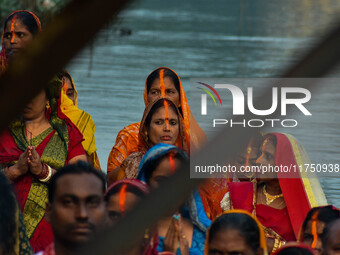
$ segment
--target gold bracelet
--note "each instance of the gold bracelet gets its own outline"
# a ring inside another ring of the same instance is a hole
[[[276,238],[275,237],[274,245],[272,250],[271,253],[274,253],[279,247],[279,240]]]
[[[278,248],[280,248],[286,244],[286,242],[281,240],[279,243]]]
[[[47,166],[48,172],[48,173],[47,177],[43,179],[39,179],[40,182],[47,182],[51,179],[52,175],[52,169],[49,165],[45,164],[43,165]]]

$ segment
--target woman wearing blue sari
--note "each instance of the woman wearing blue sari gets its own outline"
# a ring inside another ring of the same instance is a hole
[[[175,214],[166,216],[157,223],[159,239],[158,251],[168,251],[183,255],[185,254],[196,255],[203,255],[206,232],[211,223],[204,210],[202,202],[198,192],[194,192],[186,203],[181,209],[177,210]],[[178,167],[188,161],[188,157],[184,151],[173,145],[165,144],[160,143],[152,147],[144,156],[139,166],[137,178],[147,183],[152,189],[158,187],[165,179],[169,178]]]

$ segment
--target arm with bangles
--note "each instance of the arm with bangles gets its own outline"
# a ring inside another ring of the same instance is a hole
[[[20,155],[17,163],[9,167],[3,168],[3,172],[7,177],[12,182],[29,172],[38,179],[43,182],[48,182],[55,172],[56,171],[46,164],[42,163],[39,155],[36,150],[34,146],[28,146],[24,152]]]
[[[20,155],[17,163],[9,167],[4,168],[2,171],[10,181],[14,182],[15,180],[29,172],[36,178],[42,182],[48,182],[52,176],[56,171],[56,170],[52,168],[48,165],[42,162],[41,163],[41,159],[34,146],[28,146],[24,152]],[[73,164],[80,160],[88,162],[85,154],[81,154],[73,157],[69,159],[68,164]]]

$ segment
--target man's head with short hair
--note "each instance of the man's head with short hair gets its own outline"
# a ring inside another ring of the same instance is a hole
[[[79,248],[85,243],[96,233],[104,228],[108,221],[106,204],[104,200],[105,187],[106,181],[104,175],[87,163],[81,161],[75,164],[67,166],[57,171],[53,176],[48,186],[49,196],[49,202],[46,209],[46,218],[51,223],[55,238],[56,249],[61,246],[65,249],[73,250]]]

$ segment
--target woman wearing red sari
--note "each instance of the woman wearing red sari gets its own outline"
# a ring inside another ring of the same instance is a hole
[[[25,108],[20,118],[11,122],[7,129],[2,132],[0,136],[0,167],[5,175],[14,185],[19,205],[22,210],[28,236],[34,251],[42,250],[52,241],[53,237],[51,227],[44,219],[45,209],[45,205],[47,201],[47,183],[55,172],[66,164],[70,164],[80,160],[87,161],[84,149],[81,144],[82,140],[82,135],[74,125],[61,113],[58,102],[58,98],[60,94],[60,80],[54,79],[50,83],[47,89],[38,94]]]
[[[328,204],[317,178],[306,178],[312,176],[303,169],[302,173],[289,173],[289,177],[283,172],[261,174],[257,175],[256,182],[246,182],[230,183],[229,186],[229,205],[224,208],[226,210],[232,208],[246,210],[254,214],[258,218],[265,228],[267,240],[268,250],[273,252],[289,241],[297,241],[299,230],[304,219],[311,207]],[[287,166],[293,169],[301,165],[302,167],[310,161],[302,146],[290,135],[278,133],[266,134],[262,147],[262,155],[257,159],[257,164],[262,167],[277,166]]]

